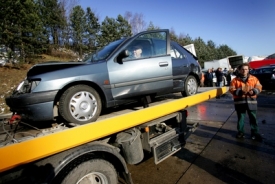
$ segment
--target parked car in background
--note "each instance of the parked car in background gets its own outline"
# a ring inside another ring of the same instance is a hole
[[[275,53],[273,54],[272,54],[263,59],[257,60],[256,60],[249,62],[250,68],[255,69],[265,66],[270,65],[275,65]]]
[[[34,65],[28,72],[26,79],[22,81],[12,95],[6,98],[6,102],[12,112],[16,113],[22,116],[22,120],[35,122],[52,120],[56,117],[62,117],[67,123],[84,124],[96,121],[103,108],[107,108],[127,103],[146,96],[153,96],[176,92],[181,92],[183,96],[188,96],[196,94],[200,83],[201,73],[201,68],[197,59],[194,55],[177,43],[170,40],[169,34],[169,30],[156,30],[142,32],[129,38],[124,38],[110,43],[98,51],[87,57],[84,62],[52,62]],[[135,57],[137,49],[140,55],[139,59]],[[57,109],[57,114],[54,113],[54,109]]]
[[[263,89],[275,89],[275,65],[269,65],[256,69],[252,69],[250,72],[250,73],[258,78],[263,87]]]

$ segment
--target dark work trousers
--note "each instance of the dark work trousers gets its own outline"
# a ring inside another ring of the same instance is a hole
[[[237,110],[236,109],[238,119],[237,128],[238,132],[240,132],[244,133],[244,126],[246,113],[246,111],[249,117],[250,124],[251,130],[251,134],[257,134],[258,132],[258,125],[256,117],[256,112],[258,111],[254,110],[241,109]]]

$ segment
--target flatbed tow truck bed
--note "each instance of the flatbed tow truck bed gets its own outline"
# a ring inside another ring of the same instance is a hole
[[[227,91],[227,87],[221,88],[200,88],[199,93],[193,96],[182,98],[174,94],[158,97],[154,103],[150,103],[148,109],[135,104],[131,104],[112,109],[111,113],[107,112],[100,117],[97,122],[71,128],[69,128],[61,124],[56,124],[51,127],[40,129],[29,126],[31,129],[23,129],[13,134],[14,128],[9,130],[10,126],[4,125],[1,131],[0,140],[2,140],[0,147],[0,172],[5,174],[12,170],[19,168],[23,169],[26,164],[41,160],[45,164],[45,160],[54,158],[57,160],[63,154],[62,159],[67,158],[64,154],[74,155],[83,150],[86,145],[100,140],[100,144],[109,142],[108,136],[121,133],[134,127],[138,127],[146,133],[147,126],[156,125],[154,122],[159,123],[173,118],[177,119],[178,124],[186,124],[186,119],[180,117],[185,115],[181,111],[186,108],[223,94]],[[155,155],[155,162],[156,164],[162,161],[162,157],[157,152],[163,155],[161,146],[174,145],[171,149],[175,149],[179,150],[179,145],[175,142],[178,132],[178,128],[172,128],[176,131],[169,130],[169,137],[166,131],[164,137],[156,140],[152,139],[146,143],[142,143],[144,149],[152,149]],[[122,160],[121,163],[124,168],[124,172],[129,175],[125,179],[127,183],[132,183],[131,178],[128,172],[125,162],[121,155],[116,155],[118,159]],[[184,137],[195,129],[195,126],[186,125],[185,130]],[[104,146],[98,151],[104,152],[106,148]],[[166,144],[165,139],[172,140]],[[94,149],[101,146],[96,145],[92,148]],[[116,148],[109,148],[114,150],[109,152],[115,152]],[[174,153],[172,150],[166,157]],[[179,125],[179,129],[182,129],[182,125]],[[126,155],[130,153],[124,153],[124,159]],[[182,114],[173,114],[180,112]],[[142,135],[143,138],[147,134]],[[134,159],[130,157],[128,160]]]

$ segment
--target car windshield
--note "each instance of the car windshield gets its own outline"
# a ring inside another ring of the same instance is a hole
[[[105,59],[125,40],[126,39],[121,39],[110,43],[94,53],[91,54],[87,56],[84,60],[84,62],[94,62]]]

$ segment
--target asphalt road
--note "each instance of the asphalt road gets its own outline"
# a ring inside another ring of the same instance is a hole
[[[188,139],[185,148],[175,154],[159,164],[155,166],[153,158],[148,158],[139,165],[128,165],[129,169],[132,174],[134,184],[142,184],[146,183],[155,184],[175,184],[193,183],[216,184],[222,183],[247,184],[261,183],[268,184],[273,184],[275,180],[275,136],[274,132],[275,124],[275,93],[269,93],[263,92],[258,98],[258,119],[260,131],[263,137],[263,142],[258,142],[250,139],[250,129],[248,116],[245,125],[246,137],[241,140],[235,139],[236,131],[236,123],[237,119],[233,104],[231,94],[226,94],[220,99],[213,99],[192,107],[188,108],[189,115],[188,122],[199,122],[200,126]]]

